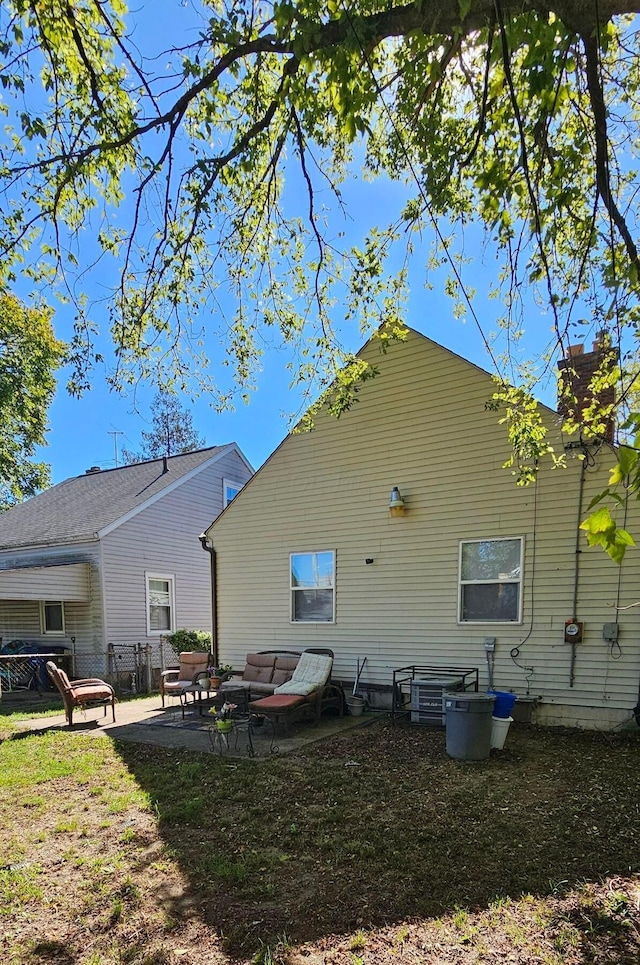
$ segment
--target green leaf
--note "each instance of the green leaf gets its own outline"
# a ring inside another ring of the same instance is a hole
[[[609,485],[615,485],[622,482],[636,470],[638,466],[638,461],[640,454],[635,449],[622,445],[618,451],[618,461],[611,473],[609,480]]]
[[[610,513],[608,507],[602,507],[586,519],[579,527],[592,534],[605,533],[614,529],[615,525]]]
[[[36,447],[46,445],[47,413],[56,388],[55,372],[65,358],[66,346],[55,338],[51,318],[52,312],[45,308],[28,308],[12,295],[0,295],[0,511],[17,503],[48,485],[50,468],[44,463],[35,460]]]

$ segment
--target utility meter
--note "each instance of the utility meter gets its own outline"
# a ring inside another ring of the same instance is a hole
[[[583,629],[583,623],[572,620],[565,621],[564,634],[564,641],[570,643],[577,643],[582,641]]]

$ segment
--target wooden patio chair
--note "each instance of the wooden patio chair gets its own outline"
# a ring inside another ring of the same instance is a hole
[[[111,685],[99,678],[83,678],[70,681],[65,671],[60,668],[52,661],[47,661],[46,668],[49,677],[62,696],[64,705],[66,718],[70,727],[73,727],[73,710],[78,707],[84,709],[91,706],[104,706],[104,717],[107,713],[107,705],[111,705],[113,719],[115,723],[115,693]]]

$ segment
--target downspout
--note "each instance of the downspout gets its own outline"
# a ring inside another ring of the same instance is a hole
[[[211,632],[211,647],[212,665],[218,666],[218,622],[217,603],[216,580],[216,551],[204,532],[199,537],[202,548],[210,555],[210,578],[211,612],[212,623]]]
[[[571,614],[571,620],[577,623],[577,607],[579,576],[579,566],[581,550],[580,547],[580,536],[581,538],[580,526],[582,519],[582,508],[586,467],[586,452],[585,457],[582,459],[581,464],[579,487],[578,510],[576,528],[575,555],[573,594]],[[569,688],[573,688],[575,682],[576,642],[572,640],[570,645],[571,649]]]

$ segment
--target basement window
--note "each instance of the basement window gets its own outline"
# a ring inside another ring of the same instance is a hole
[[[523,537],[465,540],[460,542],[459,557],[459,602],[458,623],[520,623],[522,618],[522,577]]]
[[[291,622],[300,623],[335,623],[335,551],[322,551],[324,552],[291,553],[290,561]]]

